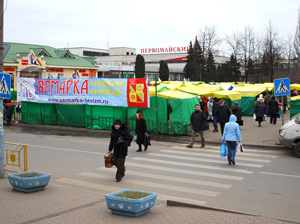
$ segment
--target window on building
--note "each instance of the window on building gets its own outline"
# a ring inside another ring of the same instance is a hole
[[[126,55],[129,55],[129,52],[126,52]]]
[[[41,56],[49,56],[50,58],[50,55],[43,49],[36,55]]]

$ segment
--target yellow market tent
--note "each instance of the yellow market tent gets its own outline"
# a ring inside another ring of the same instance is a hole
[[[170,99],[182,99],[193,98],[197,96],[190,94],[177,91],[173,91],[169,90],[171,91],[167,91],[159,92],[157,95],[158,97]]]
[[[241,93],[233,91],[227,90],[223,90],[221,91],[213,92],[212,95],[213,93],[213,97],[221,98],[223,97],[228,98],[226,97],[230,98],[231,102],[232,101],[240,100],[241,98]]]
[[[300,90],[300,84],[291,84],[290,87],[291,90],[296,89],[297,91]]]

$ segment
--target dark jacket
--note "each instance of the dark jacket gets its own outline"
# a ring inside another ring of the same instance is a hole
[[[116,158],[124,158],[127,156],[128,152],[128,146],[130,146],[130,144],[133,138],[123,123],[120,128],[117,130],[113,125],[112,127],[111,138],[109,147],[109,151],[115,150],[114,151],[113,153]],[[125,141],[123,144],[119,145],[118,146],[117,141],[120,136],[124,136],[123,137]]]
[[[139,121],[137,118],[136,123],[136,127],[135,132],[137,136],[137,144],[143,144],[144,142],[145,134],[147,131],[147,127],[146,122],[144,118],[140,118]]]
[[[197,111],[195,110],[192,114],[190,119],[192,126],[192,127],[194,131],[200,131],[205,129],[206,118],[205,114],[201,111]]]
[[[219,105],[220,104],[216,101],[214,101],[213,104],[212,112],[214,117],[216,116],[216,111]]]
[[[277,114],[279,111],[279,107],[278,102],[275,98],[275,96],[273,100],[273,96],[272,98],[269,102],[269,113],[272,114]]]
[[[242,109],[239,105],[235,105],[232,109],[232,113],[236,116],[238,122],[242,120]]]
[[[224,106],[220,106],[220,104],[216,110],[216,116],[217,122],[224,123],[228,122],[229,120],[229,116],[230,118],[231,113],[228,106],[224,103]]]
[[[254,112],[256,115],[256,117],[264,117],[264,116],[266,113],[265,105],[264,103],[256,102],[254,108]]]
[[[13,113],[14,108],[14,104],[10,102],[9,102],[5,104],[6,112],[6,116],[7,116],[11,117]]]

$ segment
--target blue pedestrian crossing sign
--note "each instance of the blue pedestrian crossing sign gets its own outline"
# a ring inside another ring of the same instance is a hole
[[[11,75],[2,73],[0,73],[0,98],[10,98],[11,92]]]
[[[274,92],[275,96],[279,96],[290,95],[290,79],[288,78],[284,78],[282,79],[275,79],[274,82]]]

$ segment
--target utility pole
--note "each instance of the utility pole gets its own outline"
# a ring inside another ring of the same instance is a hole
[[[0,98],[0,179],[2,179],[5,177],[4,164],[5,158],[4,137],[5,133],[3,127],[3,98]],[[0,73],[3,73],[3,57],[4,53],[3,40],[3,28],[4,24],[3,20],[4,16],[4,0],[0,0],[0,8],[1,12],[0,19]]]

